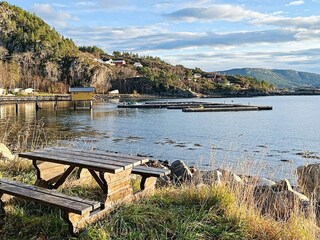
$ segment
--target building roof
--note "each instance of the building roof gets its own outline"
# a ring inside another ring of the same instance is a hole
[[[94,88],[92,87],[75,87],[71,88],[70,86],[69,91],[70,93],[75,92],[94,92]]]

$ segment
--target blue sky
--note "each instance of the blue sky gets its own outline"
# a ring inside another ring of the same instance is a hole
[[[320,0],[247,0],[200,0],[196,1],[168,0],[163,1],[149,0],[119,0],[113,1],[109,0],[55,1],[40,0],[36,1],[13,0],[8,2],[34,13],[43,19],[60,33],[66,37],[72,38],[77,45],[95,45],[110,53],[116,50],[121,51],[128,51],[144,55],[158,56],[171,64],[182,64],[190,68],[199,67],[207,71],[215,71],[233,68],[252,67],[291,69],[320,73]]]

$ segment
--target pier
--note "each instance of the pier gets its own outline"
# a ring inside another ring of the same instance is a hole
[[[19,104],[23,103],[27,103],[34,102],[35,106],[36,111],[37,110],[41,109],[41,106],[38,104],[41,102],[54,102],[54,110],[57,110],[59,101],[71,101],[71,96],[67,94],[66,95],[62,95],[42,96],[18,96],[20,97],[14,96],[0,96],[0,105],[3,104],[13,104],[15,105],[16,113],[18,113],[19,109]]]
[[[250,104],[246,105],[242,104],[231,104],[221,103],[203,102],[199,102],[191,101],[189,102],[145,102],[144,104],[132,103],[134,104],[127,103],[129,104],[121,104],[116,107],[121,108],[139,108],[154,109],[158,108],[173,109],[180,109],[184,112],[219,112],[242,111],[250,111],[273,110],[272,106],[251,106]]]

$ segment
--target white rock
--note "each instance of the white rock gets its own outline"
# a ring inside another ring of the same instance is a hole
[[[0,155],[3,155],[1,156],[9,160],[14,160],[15,157],[11,152],[4,144],[0,143]]]

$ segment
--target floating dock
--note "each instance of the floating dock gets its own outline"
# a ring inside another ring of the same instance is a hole
[[[211,103],[213,102],[199,102],[191,101],[189,102],[146,102],[143,104],[133,103],[135,104],[123,104],[116,106],[119,108],[149,108],[147,109],[155,108],[178,109],[182,109],[183,112],[218,112],[241,111],[253,111],[268,110],[272,110],[272,106],[254,106],[239,104]]]

